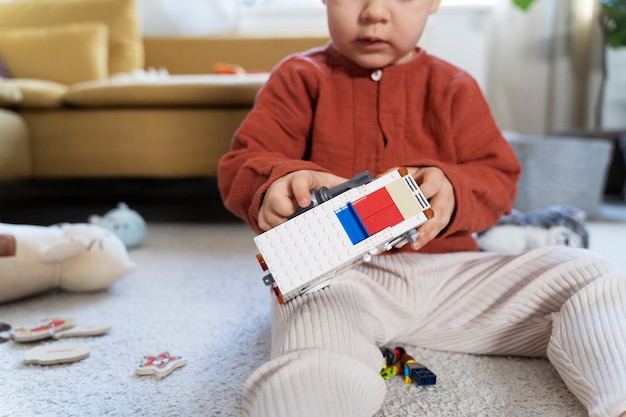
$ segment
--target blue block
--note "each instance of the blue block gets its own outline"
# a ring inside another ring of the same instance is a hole
[[[431,371],[427,368],[416,368],[411,370],[411,377],[413,382],[420,386],[436,385],[436,375]]]
[[[353,245],[354,245],[370,237],[370,235],[355,209],[352,203],[348,203],[347,206],[335,211],[338,218],[344,229],[348,235]]]

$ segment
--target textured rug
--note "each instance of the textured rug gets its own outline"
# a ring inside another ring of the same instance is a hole
[[[0,306],[0,320],[16,327],[31,325],[46,317],[71,317],[81,324],[108,324],[113,327],[103,336],[19,344],[12,341],[0,344],[0,417],[58,416],[241,416],[241,390],[246,377],[269,357],[270,297],[261,279],[263,274],[256,261],[251,232],[242,224],[157,224],[148,224],[148,234],[142,246],[130,251],[138,268],[105,291],[91,294],[73,294],[55,291]],[[388,394],[383,408],[376,416],[536,416],[573,417],[586,415],[585,411],[567,390],[547,360],[501,357],[484,357],[426,350],[407,346],[407,350],[438,375],[438,385],[426,388],[404,384],[399,377],[388,381]],[[90,356],[78,362],[51,366],[24,364],[24,352],[35,346],[78,342],[90,347]],[[164,378],[135,375],[135,369],[144,355],[156,355],[162,352],[183,356],[188,363]],[[599,250],[623,263],[611,236],[622,239],[626,234],[626,222],[601,222],[592,224],[592,245],[596,242]]]

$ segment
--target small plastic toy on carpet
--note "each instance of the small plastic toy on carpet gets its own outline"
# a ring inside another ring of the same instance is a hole
[[[436,376],[432,371],[422,364],[416,361],[411,355],[407,354],[403,347],[398,347],[391,349],[386,347],[381,349],[385,360],[385,365],[381,372],[381,376],[386,380],[390,379],[392,376],[399,375],[404,377],[405,384],[414,383],[419,386],[424,386],[435,385],[437,380]]]
[[[143,356],[136,370],[136,375],[154,375],[160,378],[162,378],[168,375],[176,369],[186,365],[186,359],[181,356],[173,355],[166,351],[154,356]]]
[[[11,330],[11,326],[7,323],[0,322],[0,344],[8,341],[10,337],[9,331]]]
[[[111,326],[107,324],[78,324],[71,328],[59,332],[55,332],[53,336],[54,339],[68,338],[73,337],[83,337],[100,336],[110,332]]]
[[[41,320],[41,322],[30,328],[23,327],[14,329],[10,335],[13,340],[20,343],[37,341],[52,338],[56,339],[72,337],[99,336],[107,333],[111,329],[111,325],[103,324],[93,325],[77,324],[73,318],[53,318]]]
[[[84,345],[76,344],[68,344],[60,343],[49,345],[40,346],[27,350],[24,354],[24,360],[26,364],[48,365],[52,365],[79,361],[89,356],[90,352],[90,348]]]
[[[74,319],[70,318],[51,318],[42,320],[41,322],[32,327],[28,328],[22,327],[14,329],[11,333],[11,338],[17,342],[29,342],[41,340],[53,337],[55,333],[74,326]]]

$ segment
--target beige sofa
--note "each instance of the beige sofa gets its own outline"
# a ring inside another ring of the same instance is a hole
[[[215,176],[218,158],[228,149],[232,135],[251,107],[256,93],[267,77],[267,73],[284,55],[326,43],[324,38],[183,37],[141,38],[135,0],[31,0],[0,4],[0,58],[13,77],[0,79],[0,179],[47,178],[181,178]],[[249,71],[244,74],[214,74],[215,64],[220,62],[238,65]]]

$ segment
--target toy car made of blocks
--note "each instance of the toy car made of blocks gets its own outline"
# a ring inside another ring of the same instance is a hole
[[[287,221],[255,237],[254,241],[259,251],[257,258],[263,270],[269,273],[263,278],[265,284],[271,287],[281,305],[302,294],[322,288],[328,284],[331,277],[355,264],[371,260],[372,256],[416,240],[417,234],[416,228],[435,215],[428,201],[406,168],[400,168],[375,179],[371,178],[368,171],[363,172],[345,183],[331,189],[323,188],[312,192],[312,202],[309,207],[299,210]]]

